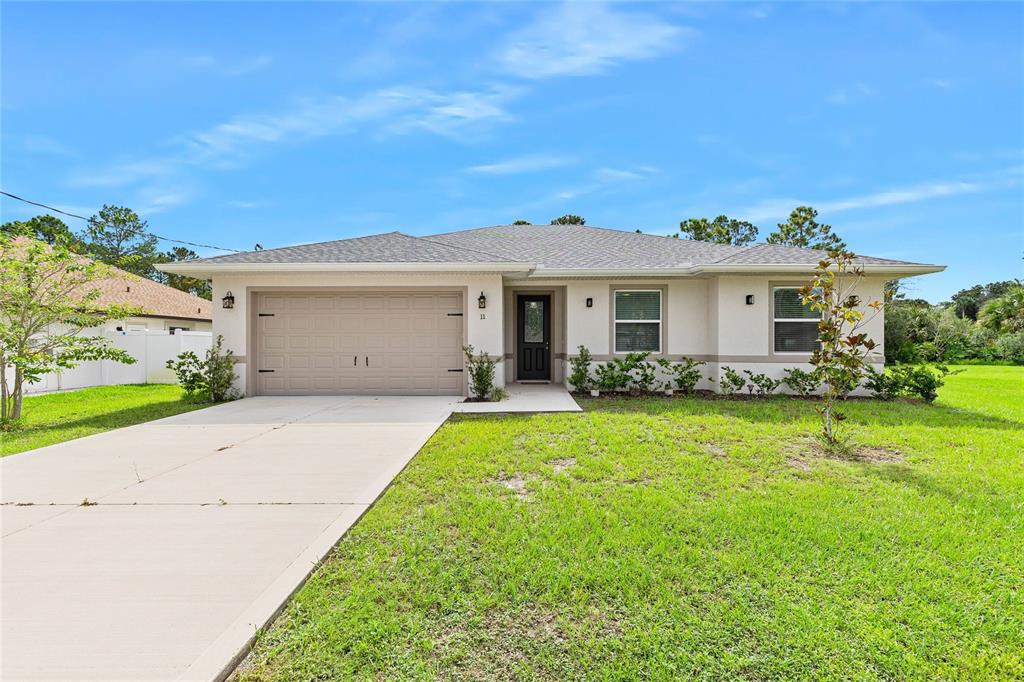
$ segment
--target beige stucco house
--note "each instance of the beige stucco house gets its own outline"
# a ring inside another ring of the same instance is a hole
[[[174,333],[178,331],[199,331],[208,332],[212,330],[212,307],[210,301],[163,284],[112,267],[112,276],[88,284],[89,289],[97,289],[101,292],[96,302],[100,305],[127,305],[142,309],[140,315],[123,320],[112,320],[104,323],[103,331],[156,331]]]
[[[325,394],[466,394],[467,384],[461,347],[467,344],[500,359],[496,382],[539,381],[566,382],[568,361],[582,344],[598,362],[632,351],[651,351],[653,357],[692,357],[706,362],[704,388],[713,388],[722,364],[780,376],[784,368],[805,365],[816,343],[816,321],[795,295],[824,254],[813,250],[765,244],[738,247],[584,226],[517,225],[488,227],[417,238],[398,232],[160,265],[164,271],[212,279],[214,307],[213,330],[238,357],[238,383],[247,395]],[[866,274],[858,289],[864,300],[880,299],[887,280],[940,271],[944,267],[863,256],[858,259]],[[883,319],[878,315],[866,331],[881,345],[883,338]]]

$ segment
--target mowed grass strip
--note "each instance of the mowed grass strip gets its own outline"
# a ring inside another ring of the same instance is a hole
[[[1024,368],[972,367],[949,379],[937,404],[850,402],[847,431],[871,454],[863,460],[833,460],[816,455],[814,404],[782,399],[753,402],[670,399],[586,401],[583,415],[465,416],[446,423],[296,595],[235,676],[243,680],[411,679],[1022,679],[1024,666]]]
[[[182,389],[177,385],[125,385],[97,387],[25,397],[22,423],[14,431],[0,431],[0,457],[113,429],[136,424],[201,408],[208,406],[186,401]]]

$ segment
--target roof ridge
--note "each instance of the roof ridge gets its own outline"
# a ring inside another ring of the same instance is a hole
[[[265,253],[295,248],[315,246],[359,239],[364,239],[383,236],[391,234],[397,234],[408,237],[411,236],[392,229],[391,231],[350,237],[287,245],[265,249],[258,251],[254,250],[237,252],[242,254],[253,253]],[[224,254],[220,255],[203,258],[201,260],[207,261],[230,257],[238,254]]]
[[[496,259],[496,261],[507,262],[517,262],[504,257],[485,251],[454,245],[424,237],[408,234],[396,231],[396,233],[408,237],[426,242],[432,244],[443,246],[449,248],[488,256]],[[486,228],[478,228],[481,229],[488,229]]]

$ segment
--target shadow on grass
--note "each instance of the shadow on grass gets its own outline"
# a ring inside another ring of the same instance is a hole
[[[778,396],[766,399],[742,400],[712,399],[696,397],[670,398],[631,398],[583,399],[578,401],[584,410],[590,412],[639,412],[652,415],[726,416],[753,422],[785,424],[797,419],[817,419],[817,402]],[[855,399],[842,403],[839,409],[846,414],[851,423],[867,426],[896,426],[913,425],[931,428],[978,428],[1015,431],[1024,430],[1024,423],[981,412],[932,404]]]
[[[81,430],[94,431],[103,431],[142,423],[210,406],[209,404],[191,402],[184,400],[176,400],[160,403],[154,403],[76,418],[56,420],[41,424],[28,424],[4,434],[12,440],[28,442],[39,440],[40,445],[34,447],[61,442],[68,439],[60,437],[61,432],[73,432]]]

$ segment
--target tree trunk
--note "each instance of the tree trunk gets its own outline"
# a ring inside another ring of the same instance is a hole
[[[21,417],[22,409],[23,387],[24,376],[20,367],[15,366],[15,372],[13,392],[9,400],[11,401],[10,416],[10,421],[18,421]]]
[[[5,423],[8,419],[9,397],[9,389],[7,379],[7,364],[4,358],[0,356],[0,424]]]

